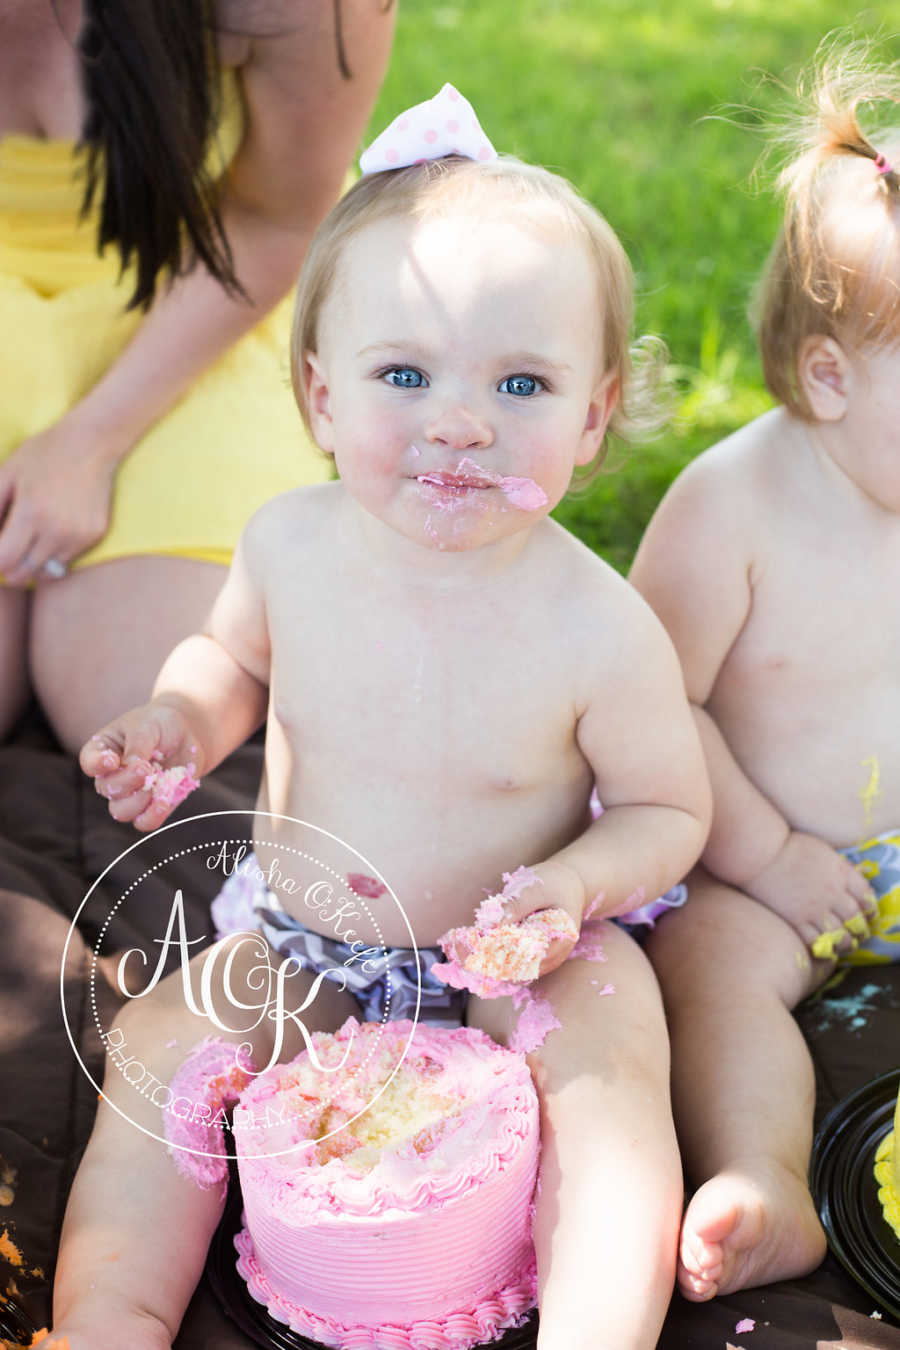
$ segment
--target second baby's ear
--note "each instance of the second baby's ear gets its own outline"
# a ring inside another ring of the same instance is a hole
[[[308,351],[304,354],[304,386],[309,420],[317,443],[321,449],[327,453],[333,453],[333,427],[330,409],[330,395],[324,369],[316,353]]]
[[[833,338],[823,335],[814,335],[802,340],[797,359],[797,379],[813,416],[817,421],[832,422],[841,420],[845,414],[853,374],[849,360],[843,347]]]

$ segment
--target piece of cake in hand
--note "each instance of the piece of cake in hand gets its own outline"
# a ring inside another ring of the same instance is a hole
[[[146,776],[142,785],[143,789],[150,792],[155,803],[159,803],[173,809],[183,801],[189,794],[200,786],[200,781],[194,776],[196,765],[191,762],[186,765],[176,765],[164,770],[154,766]]]
[[[234,1133],[244,1206],[244,1228],[236,1238],[238,1269],[253,1296],[277,1319],[322,1345],[358,1350],[392,1350],[439,1344],[449,1350],[467,1350],[522,1322],[537,1300],[532,1225],[539,1138],[537,1098],[526,1062],[476,1029],[415,1027],[408,1021],[360,1024],[351,1017],[335,1034],[313,1033],[313,1051],[323,1066],[343,1065],[331,1074],[316,1067],[308,1051],[263,1073],[243,1094],[234,1114]]]
[[[520,868],[511,876],[504,874],[505,887],[503,893],[489,896],[477,908],[474,925],[451,929],[438,940],[449,961],[432,965],[431,973],[452,987],[468,990],[486,998],[512,995],[522,984],[537,979],[544,958],[555,940],[577,941],[579,931],[574,919],[565,911],[556,907],[536,910],[520,921],[504,921],[504,902],[521,891],[530,881],[527,868]]]

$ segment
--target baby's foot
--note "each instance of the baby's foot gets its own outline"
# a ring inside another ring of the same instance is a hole
[[[736,1166],[710,1179],[692,1197],[683,1220],[678,1268],[678,1285],[685,1298],[703,1302],[718,1295],[806,1274],[819,1265],[827,1250],[824,1235],[806,1184],[793,1173],[772,1162],[753,1159],[748,1166]]]

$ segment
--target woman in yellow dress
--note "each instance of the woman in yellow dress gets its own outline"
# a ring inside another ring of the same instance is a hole
[[[119,710],[143,700],[166,652],[201,621],[219,587],[242,524],[257,506],[279,491],[329,476],[328,462],[304,439],[289,389],[286,365],[290,294],[312,231],[338,195],[387,65],[394,9],[382,0],[4,0],[0,10],[0,738],[9,733],[33,689],[63,746],[72,750]]]

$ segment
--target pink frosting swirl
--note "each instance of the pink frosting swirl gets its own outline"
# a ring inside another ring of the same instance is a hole
[[[220,1038],[208,1037],[193,1048],[179,1067],[169,1085],[174,1098],[164,1113],[164,1132],[178,1171],[205,1190],[219,1184],[224,1188],[227,1180],[227,1152],[223,1130],[224,1108],[235,1103],[254,1072],[252,1061],[243,1049]]]

